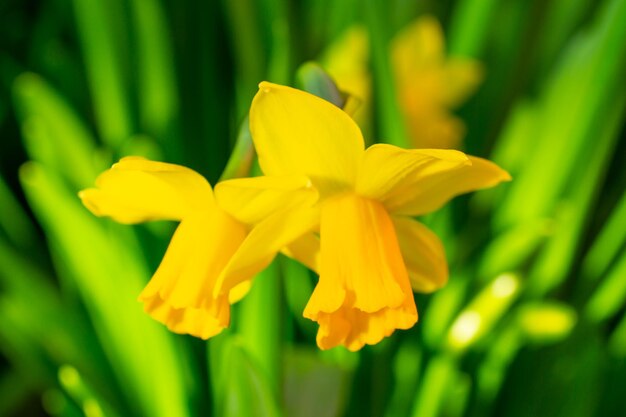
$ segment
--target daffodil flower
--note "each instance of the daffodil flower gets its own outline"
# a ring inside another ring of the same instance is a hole
[[[396,89],[413,146],[420,148],[458,148],[465,129],[462,121],[451,114],[450,110],[459,106],[475,91],[483,76],[482,65],[477,61],[469,58],[453,57],[446,57],[443,32],[439,23],[434,17],[424,16],[413,22],[395,37],[391,46],[392,60],[396,83]]]
[[[390,47],[392,66],[396,88],[396,92],[412,144],[415,148],[458,148],[465,131],[463,122],[449,112],[461,105],[476,89],[483,77],[483,66],[474,59],[463,57],[445,57],[445,39],[440,25],[434,17],[423,16],[411,23],[393,38]],[[334,44],[329,47],[323,58],[324,67],[335,80],[340,88],[362,102],[361,108],[354,111],[354,118],[366,133],[370,130],[369,121],[371,117],[371,77],[369,73],[369,42],[366,30],[358,25],[351,28]]]
[[[366,344],[375,344],[395,330],[411,328],[418,319],[412,289],[428,292],[443,286],[447,279],[447,265],[441,242],[428,228],[410,217],[433,212],[458,194],[492,186],[509,179],[509,175],[491,162],[451,150],[407,150],[384,144],[373,145],[366,150],[361,132],[355,122],[338,107],[310,94],[287,87],[263,82],[253,101],[250,113],[250,127],[264,177],[225,181],[216,186],[216,197],[222,207],[240,221],[248,221],[257,210],[256,201],[262,209],[270,198],[291,207],[282,214],[284,221],[268,232],[279,235],[287,227],[293,236],[300,236],[288,249],[289,254],[319,272],[319,281],[304,311],[304,316],[319,323],[317,342],[322,349],[343,345],[354,352]],[[231,288],[239,284],[242,278],[226,272],[217,288]],[[305,190],[316,197],[305,204],[294,204],[295,196]],[[281,189],[281,193],[267,191]]]
[[[85,206],[96,215],[110,217],[120,223],[131,224],[154,220],[171,220],[180,222],[163,259],[156,272],[139,297],[147,313],[176,333],[190,334],[205,339],[220,333],[230,323],[230,305],[245,295],[255,274],[267,266],[278,251],[295,238],[288,229],[270,233],[283,218],[281,208],[270,205],[273,200],[257,201],[255,217],[246,222],[238,221],[224,211],[215,200],[211,186],[201,175],[190,169],[177,165],[152,161],[137,157],[126,157],[98,177],[95,188],[84,190],[79,194]],[[272,190],[269,183],[267,194],[278,195],[284,190],[300,189],[302,185],[295,180],[281,183],[282,190]],[[312,193],[304,187],[304,193],[290,192],[292,203],[287,209],[307,200]],[[229,275],[237,278],[236,285],[215,287],[228,266]],[[263,256],[247,255],[250,251],[255,252],[262,244]],[[262,192],[256,197],[263,198]],[[259,225],[254,224],[259,218]]]

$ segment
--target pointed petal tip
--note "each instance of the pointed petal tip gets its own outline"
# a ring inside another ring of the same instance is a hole
[[[79,191],[77,194],[82,203],[90,212],[96,216],[101,217],[103,216],[102,211],[97,202],[97,198],[93,195],[98,193],[98,190],[94,188],[90,188]]]
[[[273,89],[274,89],[279,86],[277,85],[267,81],[263,81],[258,84],[259,92],[268,93]]]
[[[113,167],[117,166],[124,163],[124,162],[139,161],[148,161],[148,159],[142,156],[131,155],[129,156],[125,156],[121,158],[120,159],[117,163],[113,164]]]
[[[492,162],[493,165],[495,169],[494,178],[494,185],[499,183],[502,182],[509,182],[513,179],[509,172]]]

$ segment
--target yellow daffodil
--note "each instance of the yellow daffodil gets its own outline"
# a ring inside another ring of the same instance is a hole
[[[271,206],[272,200],[266,198],[265,202],[257,200],[255,217],[249,216],[250,223],[238,221],[225,212],[216,202],[210,184],[198,173],[182,166],[152,161],[137,157],[126,157],[96,179],[96,188],[81,191],[80,196],[85,206],[96,215],[109,217],[121,223],[132,224],[154,220],[171,220],[180,222],[163,259],[154,275],[139,297],[147,313],[174,332],[188,334],[206,339],[219,333],[230,324],[230,303],[237,301],[248,291],[252,277],[270,263],[276,253],[294,238],[288,229],[269,235],[284,218],[279,207]],[[267,188],[269,195],[278,195],[284,190],[303,188],[296,180],[281,183],[281,189],[273,191],[270,183]],[[237,277],[237,285],[217,287],[220,275],[228,269],[230,275]],[[306,199],[308,194],[317,197],[305,188],[303,193],[291,192],[293,206]],[[261,258],[257,249],[262,243],[263,249]],[[252,227],[255,219],[262,219],[256,227]]]
[[[475,90],[482,78],[482,67],[479,62],[466,58],[446,58],[443,32],[437,20],[429,15],[415,21],[394,38],[391,49],[393,67],[395,74],[397,96],[401,104],[413,146],[420,148],[457,148],[464,133],[464,126],[461,120],[450,114],[449,110],[458,107]]]
[[[390,47],[392,65],[396,87],[396,95],[400,103],[412,145],[418,148],[458,148],[464,132],[464,126],[461,120],[452,115],[450,111],[463,103],[475,90],[482,79],[483,70],[479,62],[470,58],[446,57],[443,32],[437,20],[429,15],[416,20],[394,37]],[[369,43],[367,33],[363,27],[356,26],[351,28],[334,44],[327,50],[322,61],[327,71],[337,83],[340,89],[355,97],[362,102],[362,108],[355,110],[353,117],[367,135],[371,118],[371,77],[369,71]]]
[[[250,127],[264,177],[225,181],[216,187],[216,197],[223,209],[241,221],[250,221],[258,201],[260,208],[268,204],[266,199],[275,199],[277,205],[290,206],[282,215],[284,220],[271,233],[282,233],[283,228],[291,228],[291,236],[301,236],[286,251],[320,273],[319,281],[304,311],[304,316],[319,323],[317,341],[322,350],[341,345],[354,351],[366,344],[375,344],[395,330],[410,328],[418,319],[411,288],[428,293],[444,285],[447,279],[447,266],[441,242],[431,231],[411,217],[433,212],[458,194],[492,186],[509,179],[509,175],[491,162],[451,150],[407,150],[384,144],[373,145],[366,150],[361,132],[355,122],[339,108],[313,95],[294,89],[264,82],[254,99],[250,113]],[[244,277],[225,272],[215,289],[231,288],[240,283]],[[305,189],[311,198],[294,205]]]

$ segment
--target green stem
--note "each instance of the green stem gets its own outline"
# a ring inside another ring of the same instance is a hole
[[[409,147],[404,123],[396,95],[396,88],[389,55],[389,44],[390,36],[387,23],[385,20],[387,7],[386,3],[374,0],[366,0],[366,20],[369,31],[374,78],[374,91],[380,127],[379,132],[383,141],[404,148]]]

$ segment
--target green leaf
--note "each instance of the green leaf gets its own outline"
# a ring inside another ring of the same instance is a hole
[[[517,323],[523,333],[530,342],[537,344],[553,343],[567,338],[570,334],[577,321],[577,315],[574,309],[565,304],[557,302],[537,302],[524,304],[517,309]]]
[[[462,352],[474,344],[490,332],[506,312],[519,293],[520,287],[520,278],[510,272],[497,277],[479,293],[475,297],[460,313],[452,324],[448,333],[447,340],[448,347],[456,352]]]
[[[154,138],[165,147],[172,150],[173,154],[177,157],[179,152],[175,128],[178,122],[179,105],[170,33],[162,4],[156,0],[132,0],[130,4],[136,36],[138,67],[139,113],[142,130]]]
[[[304,349],[295,349],[288,351],[285,357],[285,372],[284,391],[285,415],[291,417],[333,417],[342,415],[347,402],[349,383],[352,371],[338,363],[321,358],[314,350]]]
[[[272,385],[264,373],[258,366],[256,362],[248,353],[247,348],[243,346],[241,340],[235,336],[227,340],[227,344],[223,350],[220,358],[212,358],[223,362],[222,373],[214,382],[223,386],[224,397],[218,399],[218,415],[226,417],[237,417],[241,416],[258,417],[278,417],[280,414],[275,395],[272,391]]]
[[[136,406],[139,414],[159,416],[188,416],[183,378],[184,369],[170,335],[165,328],[151,319],[144,313],[136,299],[149,275],[132,241],[124,239],[121,228],[109,230],[111,223],[94,217],[81,205],[78,198],[66,188],[52,172],[33,162],[22,167],[20,175],[28,200],[45,231],[52,248],[58,251],[59,257],[69,271],[84,301],[102,344],[130,403]]]
[[[616,263],[601,282],[599,286],[590,298],[585,308],[584,313],[587,318],[595,322],[603,321],[611,317],[621,310],[626,303],[626,250],[624,250]]]
[[[104,169],[104,164],[98,164],[96,158],[96,141],[75,111],[70,106],[63,97],[56,92],[47,82],[37,75],[30,73],[26,73],[19,76],[13,84],[13,92],[16,106],[20,117],[22,132],[27,150],[30,158],[45,165],[60,174],[78,189],[91,185],[99,172]]]
[[[249,175],[255,158],[255,151],[249,126],[249,119],[247,116],[240,126],[235,146],[231,153],[226,166],[223,171],[219,181],[224,181],[229,179],[245,177]]]
[[[94,101],[94,109],[99,133],[104,142],[113,149],[117,149],[132,133],[132,127],[131,114],[127,98],[128,82],[123,69],[121,51],[122,47],[116,38],[120,33],[121,22],[115,20],[115,9],[120,5],[113,1],[107,3],[84,0],[73,0],[76,23],[86,68],[91,95]]]

